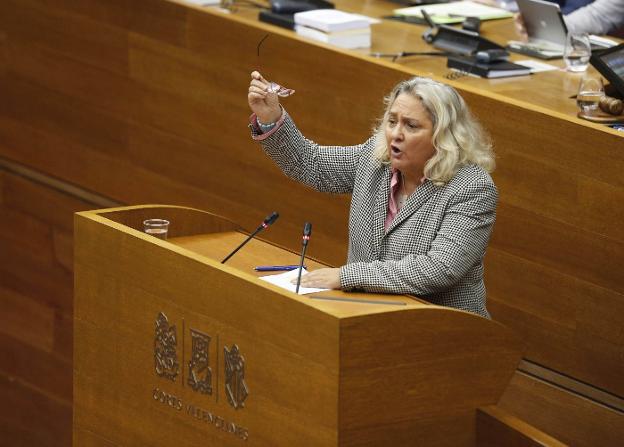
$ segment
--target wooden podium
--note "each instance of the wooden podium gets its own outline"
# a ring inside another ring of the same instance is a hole
[[[299,255],[258,239],[254,240],[223,265],[219,261],[247,236],[237,225],[212,214],[189,208],[165,206],[140,206],[77,213],[75,217],[74,400],[74,446],[414,446],[475,446],[475,414],[478,407],[496,403],[516,368],[523,347],[515,335],[498,323],[462,311],[431,305],[407,296],[344,293],[337,290],[299,296],[257,278],[252,266],[260,264],[297,264]],[[163,218],[171,221],[168,240],[161,240],[141,232],[143,219]],[[309,270],[321,265],[307,259]],[[280,231],[278,223],[267,231]]]

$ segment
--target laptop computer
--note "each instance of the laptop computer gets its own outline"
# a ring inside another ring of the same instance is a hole
[[[553,59],[562,57],[567,35],[567,29],[558,4],[546,1],[538,0],[516,0],[519,11],[522,15],[528,35],[528,42],[512,41],[508,42],[508,49],[511,51],[531,56],[542,59]]]

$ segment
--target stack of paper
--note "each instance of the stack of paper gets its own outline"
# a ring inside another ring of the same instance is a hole
[[[300,35],[309,38],[349,49],[362,48],[369,48],[371,45],[371,34],[370,19],[364,16],[333,9],[322,9],[297,13],[294,15],[295,25],[295,31]]]

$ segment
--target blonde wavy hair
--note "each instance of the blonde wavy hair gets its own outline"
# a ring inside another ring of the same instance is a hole
[[[375,157],[384,164],[390,164],[390,156],[385,135],[390,109],[399,94],[407,93],[419,99],[433,123],[432,141],[435,151],[434,156],[426,162],[424,176],[438,186],[446,184],[463,165],[476,164],[491,173],[495,167],[495,157],[490,139],[471,112],[463,99],[454,88],[428,78],[414,77],[410,79],[400,82],[384,100],[385,112],[375,129],[376,137]]]

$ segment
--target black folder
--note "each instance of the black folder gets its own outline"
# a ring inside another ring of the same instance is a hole
[[[454,68],[467,73],[476,75],[487,78],[495,78],[526,75],[531,73],[530,68],[507,61],[496,61],[489,63],[478,62],[475,57],[469,56],[448,56],[447,67]]]

